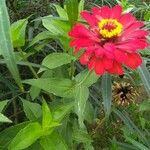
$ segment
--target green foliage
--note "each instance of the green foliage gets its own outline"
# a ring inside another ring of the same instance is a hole
[[[25,45],[25,34],[26,28],[28,21],[27,19],[22,19],[24,20],[20,20],[12,24],[10,28],[11,32],[11,37],[13,45],[14,48],[19,47],[21,47]]]
[[[149,3],[144,3],[138,0],[131,2],[127,0],[102,0],[104,1],[95,0],[92,2],[84,0],[66,0],[62,5],[62,1],[49,5],[48,1],[36,1],[22,0],[20,1],[7,1],[8,9],[11,21],[9,19],[6,6],[5,1],[0,1],[0,56],[0,141],[0,149],[5,150],[19,150],[23,149],[32,150],[38,149],[45,150],[62,150],[79,149],[92,150],[96,149],[125,150],[146,150],[150,149],[150,120],[149,122],[150,103],[149,99],[150,89],[149,57],[150,53],[148,48],[140,53],[144,59],[143,63],[135,72],[126,68],[124,78],[106,73],[102,76],[97,76],[93,70],[87,70],[77,62],[81,54],[75,55],[70,47],[70,43],[71,39],[68,34],[75,23],[85,23],[79,14],[85,9],[93,9],[90,7],[107,5],[112,6],[118,3],[123,6],[124,12],[133,12],[139,19],[146,22],[145,28],[149,29],[150,14]],[[137,89],[138,96],[136,96],[134,103],[127,106],[119,106],[114,103],[114,98],[112,92],[113,81],[118,82],[125,82],[134,83],[133,88]],[[20,18],[23,14],[18,14],[17,11],[24,8],[26,10],[29,3],[30,9],[35,9],[42,17],[38,18],[36,13],[30,15],[30,10],[27,10],[29,15]],[[44,3],[44,10],[48,16],[44,16],[37,4]],[[12,21],[12,10],[16,15],[16,19]],[[37,7],[32,8],[33,4]]]

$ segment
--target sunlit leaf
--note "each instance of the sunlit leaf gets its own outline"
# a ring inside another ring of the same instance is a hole
[[[55,7],[57,12],[60,17],[65,19],[68,20],[68,18],[66,10],[61,7],[61,6],[54,4],[53,4]]]
[[[0,132],[0,146],[2,146],[2,149],[5,150],[7,149],[8,145],[12,139],[16,136],[16,134],[28,124],[30,123],[28,122],[23,122],[25,123],[21,123],[14,126],[12,126],[8,128],[7,128],[4,130]]]
[[[31,123],[29,124],[24,128],[20,130],[11,142],[8,148],[10,150],[17,150],[24,149],[28,147],[36,141],[42,134],[42,129],[39,123],[35,122],[36,123]]]
[[[27,19],[24,19],[20,20],[16,22],[15,21],[12,25],[11,23],[11,29],[10,27],[11,31],[11,36],[14,48],[15,47],[21,47],[25,45],[25,34],[26,28],[28,21]]]
[[[0,122],[6,122],[10,123],[13,122],[1,113],[0,114]]]

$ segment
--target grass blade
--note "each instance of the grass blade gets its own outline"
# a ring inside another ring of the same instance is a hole
[[[104,76],[103,74],[102,81],[102,93],[104,108],[105,112],[107,117],[110,115],[111,111],[112,95],[112,90],[111,86],[112,86],[111,80],[111,76],[109,74],[105,74]]]
[[[0,32],[1,37],[0,42],[0,53],[3,55],[5,62],[6,63],[8,68],[16,82],[22,91],[23,91],[23,87],[21,81],[18,69],[16,63],[15,56],[13,50],[12,42],[10,36],[11,38],[10,33],[10,26],[8,14],[5,2],[6,1],[2,0],[0,2]]]

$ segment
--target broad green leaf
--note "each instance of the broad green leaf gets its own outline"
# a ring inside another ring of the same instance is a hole
[[[13,122],[1,113],[0,114],[0,122],[6,122],[11,123]]]
[[[57,132],[53,132],[51,135],[47,136],[43,136],[40,141],[40,143],[44,150],[69,150],[67,147],[67,146],[63,139]]]
[[[53,121],[52,114],[45,100],[43,100],[42,111],[43,116],[42,119],[42,125],[43,129],[45,129],[49,128],[49,127]]]
[[[41,117],[42,114],[41,107],[38,103],[34,103],[23,99],[21,98],[23,104],[23,108],[25,113],[27,117],[30,121],[34,121]]]
[[[84,123],[83,125],[84,117],[84,113],[86,105],[86,103],[88,99],[89,95],[89,91],[88,88],[82,85],[77,85],[75,88],[74,93],[75,91],[75,112],[77,113],[80,127],[83,128],[84,128]]]
[[[25,123],[18,124],[14,126],[9,127],[4,130],[0,132],[0,145],[2,149],[2,150],[6,150],[8,146],[8,145],[12,139],[16,136],[16,134],[28,124],[30,123],[28,122],[23,122]]]
[[[57,12],[60,17],[65,19],[68,20],[68,16],[66,10],[61,7],[61,6],[54,4],[53,4],[55,7]]]
[[[67,13],[68,15],[69,20],[72,25],[78,20],[78,0],[65,0]]]
[[[4,0],[0,1],[0,31],[1,38],[0,43],[0,53],[3,55],[5,62],[6,63],[8,68],[21,90],[23,90],[23,88],[20,77],[18,69],[16,63],[15,56],[13,50],[13,48],[10,35],[10,25],[7,9],[6,5]]]
[[[75,60],[75,57],[72,56],[67,54],[68,53],[52,53],[50,54],[44,58],[43,62],[42,63],[43,66],[45,66],[50,69],[54,69],[55,68],[63,65],[66,64],[70,63],[72,60]]]
[[[54,110],[52,114],[53,114],[53,119],[56,121],[60,122],[67,114],[68,113],[71,111],[74,105],[74,101],[73,103],[69,103],[61,105]]]
[[[2,112],[2,111],[7,104],[8,102],[8,100],[3,100],[5,101],[0,101],[0,112]]]
[[[28,147],[32,144],[39,138],[40,138],[42,134],[42,130],[40,124],[36,122],[35,123],[31,123],[29,124],[24,128],[20,130],[11,142],[8,148],[10,150],[17,150],[24,149]]]
[[[82,85],[89,87],[93,84],[98,80],[99,76],[96,75],[94,71],[91,72],[87,70],[85,70],[76,75],[75,79],[79,84],[81,81]]]
[[[74,85],[72,81],[68,79],[64,78],[40,78],[38,79],[31,79],[23,81],[24,83],[37,87],[55,95],[63,97],[73,97],[73,89]]]
[[[53,35],[48,31],[44,31],[40,33],[32,39],[33,40],[29,43],[28,48],[32,46],[42,40],[53,38]]]
[[[125,139],[131,143],[140,150],[149,150],[149,148],[144,145],[143,144],[138,142],[139,141],[136,141],[133,139],[129,137],[125,137],[127,138]]]
[[[30,91],[30,95],[32,99],[33,100],[39,96],[41,90],[39,88],[32,86],[31,85]]]
[[[50,17],[47,17],[43,19],[42,20],[43,26],[48,30],[54,35],[56,36],[56,39],[58,39],[62,36],[69,38],[68,37],[68,33],[71,29],[71,27],[68,21],[61,20],[53,17],[52,16],[48,16]]]
[[[138,69],[139,73],[144,85],[148,95],[150,96],[150,74],[147,68],[146,69],[146,65],[143,61],[143,63]]]
[[[16,49],[16,47],[21,47],[25,45],[25,34],[26,28],[28,21],[27,19],[24,19],[20,20],[16,22],[15,21],[12,25],[11,23],[11,29],[10,27],[11,31],[11,36],[13,44],[13,45]]]
[[[102,77],[102,94],[103,102],[105,113],[107,117],[110,115],[111,111],[112,97],[112,87],[111,76],[108,74],[104,74]]]

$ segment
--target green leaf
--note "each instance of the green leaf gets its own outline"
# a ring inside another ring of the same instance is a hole
[[[68,37],[68,33],[71,29],[71,27],[69,23],[69,22],[62,20],[59,19],[51,16],[49,16],[43,19],[42,20],[43,25],[46,29],[50,31],[51,33],[52,34],[56,36],[56,39],[58,39],[62,36],[69,38]]]
[[[40,138],[42,134],[42,130],[40,124],[36,122],[35,123],[31,123],[26,126],[26,127],[19,131],[17,135],[14,138],[10,144],[8,148],[10,150],[17,150],[24,149],[28,147],[32,144],[39,138]]]
[[[30,95],[32,99],[33,100],[39,96],[41,90],[39,88],[32,86],[31,85],[30,91]]]
[[[68,79],[64,78],[40,78],[38,79],[32,79],[23,81],[23,83],[29,84],[33,86],[37,87],[55,95],[63,97],[69,97],[67,98],[73,97],[73,86],[74,86],[72,81]]]
[[[2,146],[2,150],[6,150],[8,146],[8,145],[12,139],[16,136],[16,134],[28,124],[30,123],[28,122],[23,122],[25,123],[18,124],[14,126],[9,127],[4,130],[0,132],[0,146]]]
[[[71,111],[74,105],[74,101],[73,103],[64,104],[58,107],[54,110],[52,114],[53,114],[53,119],[56,121],[60,122],[67,114],[68,113]]]
[[[84,114],[86,103],[88,99],[89,95],[89,91],[88,88],[82,85],[77,85],[75,88],[74,93],[75,91],[75,112],[77,113],[80,127],[83,128],[84,128],[84,123],[83,125],[84,118]]]
[[[45,129],[49,128],[49,127],[51,124],[53,120],[51,111],[50,110],[45,100],[43,100],[42,111],[43,112],[42,125],[43,129]]]
[[[65,19],[68,20],[68,16],[66,10],[61,7],[61,6],[54,4],[53,4],[55,7],[57,12],[60,17]]]
[[[149,148],[144,145],[141,143],[140,143],[129,137],[125,137],[127,138],[125,139],[131,143],[140,150],[149,150]]]
[[[42,137],[40,141],[40,143],[44,150],[69,150],[67,147],[67,146],[64,141],[62,137],[56,132],[53,132],[51,135]]]
[[[6,63],[8,68],[21,90],[23,90],[23,88],[20,77],[18,69],[16,63],[15,56],[13,51],[13,47],[11,42],[10,33],[10,25],[7,9],[6,5],[4,0],[3,0],[1,1],[0,2],[0,31],[1,38],[0,43],[0,53],[3,55],[5,62]]]
[[[150,96],[150,74],[147,68],[146,69],[146,65],[143,61],[143,63],[138,69],[139,73],[144,85],[148,95]]]
[[[21,97],[21,99],[23,103],[23,108],[25,113],[27,117],[30,121],[34,121],[41,117],[42,114],[41,107],[38,103],[34,103],[23,99]]]
[[[65,1],[66,5],[66,8],[69,20],[72,25],[78,20],[78,0],[67,0]]]
[[[9,100],[3,100],[5,101],[0,101],[0,111],[1,113],[6,105],[7,105],[8,101]]]
[[[28,48],[32,46],[42,40],[53,38],[53,35],[48,31],[44,31],[40,33],[32,39],[33,40],[29,43]]]
[[[0,122],[6,122],[11,123],[13,122],[1,113],[0,114]]]
[[[66,64],[70,63],[72,60],[75,60],[75,57],[72,56],[67,54],[68,53],[52,53],[50,54],[44,58],[43,62],[42,63],[43,66],[45,66],[50,69],[54,69],[55,68],[63,65]]]
[[[89,87],[93,84],[98,80],[99,76],[96,75],[94,71],[91,72],[87,70],[85,70],[83,71],[78,74],[77,74],[75,78],[76,82],[80,83],[81,81],[82,85]]]
[[[110,114],[111,112],[112,97],[112,87],[111,76],[108,74],[106,74],[102,76],[102,95],[104,107],[105,113],[107,118]]]
[[[12,25],[11,23],[11,29],[10,27],[11,31],[11,36],[13,44],[13,45],[16,49],[16,47],[21,47],[25,45],[25,34],[26,28],[28,21],[27,19],[24,19],[20,20],[16,22],[15,21]]]

